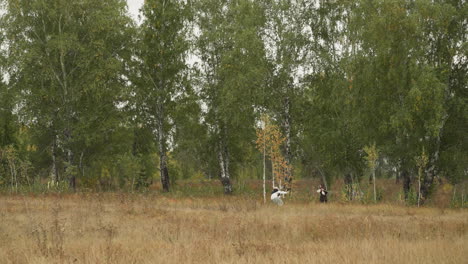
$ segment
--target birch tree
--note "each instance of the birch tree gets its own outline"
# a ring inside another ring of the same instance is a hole
[[[460,54],[460,41],[459,28],[463,22],[459,20],[454,4],[435,1],[417,1],[410,3],[403,1],[383,1],[372,2],[360,1],[351,15],[350,30],[355,41],[359,44],[356,52],[351,55],[354,65],[350,65],[353,87],[359,91],[362,96],[358,97],[359,111],[362,115],[362,125],[360,134],[371,136],[383,147],[392,160],[402,160],[406,170],[416,167],[413,157],[419,155],[418,150],[423,144],[429,157],[428,164],[421,187],[422,196],[427,198],[434,180],[437,177],[441,143],[444,136],[446,122],[450,116],[450,108],[453,103],[458,102],[456,90],[461,87],[450,81],[452,74],[460,70],[454,65],[460,63],[466,65],[466,56],[461,56],[459,60],[455,59],[455,54]]]
[[[267,48],[267,56],[270,67],[270,79],[267,98],[268,102],[268,109],[273,112],[278,119],[285,136],[284,152],[285,160],[289,166],[292,161],[292,156],[293,140],[297,137],[298,123],[295,127],[296,118],[299,113],[295,110],[300,109],[301,88],[300,82],[308,70],[308,60],[313,52],[311,45],[311,36],[312,30],[310,26],[310,11],[313,5],[312,1],[287,1],[269,0],[264,2],[266,9],[266,14],[267,20],[265,25],[263,37]],[[292,183],[292,171],[287,170],[284,181]]]
[[[263,43],[260,35],[264,20],[263,9],[256,2],[248,0],[224,1],[205,0],[199,2],[197,6],[197,24],[200,30],[196,46],[198,54],[201,60],[200,69],[202,82],[199,93],[206,108],[204,120],[208,128],[208,132],[215,145],[214,149],[218,158],[220,179],[226,194],[232,193],[231,174],[231,167],[232,155],[237,147],[255,138],[255,117],[254,108],[257,103],[258,97],[257,90],[264,84],[266,75]]]
[[[6,37],[5,26],[3,16],[0,16],[0,148],[12,144],[16,141],[15,138],[15,133],[17,129],[17,125],[15,121],[15,117],[13,114],[13,110],[17,99],[15,91],[9,87],[6,83],[7,63]],[[3,1],[0,1],[0,8],[3,4]]]
[[[155,140],[158,146],[159,166],[162,187],[164,191],[169,191],[170,186],[168,164],[168,155],[169,133],[174,123],[174,108],[177,100],[185,96],[183,79],[187,68],[185,62],[188,48],[187,35],[187,27],[189,23],[189,11],[184,1],[152,0],[145,2],[142,9],[143,22],[140,28],[137,49],[138,80],[135,81],[137,87],[135,100],[139,115],[143,116],[144,123],[155,131]]]
[[[27,1],[14,0],[6,2],[6,14],[3,20],[8,41],[8,55],[10,59],[9,73],[11,86],[21,91],[23,97],[20,105],[23,117],[28,126],[35,127],[34,131],[47,136],[47,140],[40,144],[51,156],[52,168],[58,167],[58,160],[63,161],[62,168],[71,187],[75,188],[77,163],[99,141],[103,141],[119,123],[114,120],[118,115],[118,106],[125,83],[124,72],[125,62],[129,55],[128,48],[129,32],[132,22],[126,14],[126,3],[122,0],[96,1],[41,0]],[[54,180],[59,180],[58,175],[53,175]]]

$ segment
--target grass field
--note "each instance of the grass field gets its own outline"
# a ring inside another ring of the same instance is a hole
[[[467,263],[468,255],[468,211],[464,209],[415,208],[396,205],[359,205],[332,203],[324,205],[312,202],[285,200],[286,204],[281,207],[263,204],[262,200],[237,196],[224,197],[178,198],[154,194],[141,195],[130,194],[107,193],[103,194],[80,194],[25,196],[0,196],[0,263],[7,263],[439,263]]]

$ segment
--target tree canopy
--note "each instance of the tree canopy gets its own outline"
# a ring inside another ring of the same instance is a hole
[[[24,182],[65,181],[73,188],[138,188],[147,186],[160,179],[163,190],[170,191],[170,182],[196,177],[221,179],[225,194],[234,192],[232,180],[239,179],[246,168],[253,168],[251,178],[260,179],[263,158],[256,148],[256,131],[263,115],[268,115],[284,137],[279,150],[284,158],[284,181],[291,183],[295,178],[320,177],[324,183],[339,178],[359,181],[368,171],[369,146],[378,151],[372,164],[373,177],[405,177],[407,183],[422,175],[420,193],[422,201],[430,196],[434,184],[444,178],[454,184],[467,179],[468,168],[467,35],[468,8],[464,0],[434,1],[425,0],[329,1],[226,0],[174,1],[156,0],[146,1],[140,11],[142,22],[139,26],[130,19],[125,1],[11,0],[1,1],[4,12],[0,13],[0,149],[14,152],[18,160],[27,165],[29,174]],[[0,184],[11,185],[14,179],[8,169],[10,160],[1,157]],[[423,148],[428,158],[421,173],[421,164],[416,162]],[[389,168],[386,173],[374,173],[380,168]]]

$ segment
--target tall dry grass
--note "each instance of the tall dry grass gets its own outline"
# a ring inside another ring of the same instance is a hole
[[[382,204],[369,206],[360,205],[322,204],[285,200],[285,206],[263,205],[261,200],[239,197],[195,198],[183,198],[175,199],[154,195],[106,194],[76,194],[74,195],[24,197],[20,196],[0,196],[0,263],[439,263],[466,263],[468,256],[468,211],[431,208],[416,208]]]

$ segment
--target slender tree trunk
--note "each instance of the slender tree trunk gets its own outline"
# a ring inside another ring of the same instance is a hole
[[[443,134],[445,123],[449,116],[447,113],[443,118],[440,125],[438,135],[436,139],[435,150],[433,154],[429,160],[428,167],[424,173],[424,178],[421,184],[422,204],[429,197],[431,189],[433,185],[434,180],[437,176],[437,164],[439,160],[439,154],[442,134]]]
[[[76,176],[73,169],[71,170],[73,171],[69,171],[68,175],[69,179],[69,186],[74,190],[72,191],[76,191]],[[67,152],[67,158],[69,166],[72,167],[73,157],[73,153],[71,149],[68,149]]]
[[[163,189],[163,191],[168,192],[170,187],[170,183],[168,170],[167,165],[167,155],[166,157],[165,153],[161,153],[160,160],[160,169],[161,181]]]
[[[266,203],[266,148],[265,137],[263,140],[263,191],[264,203]]]
[[[400,162],[398,162],[395,168],[396,168],[395,179],[395,183],[398,184],[400,183],[400,179],[401,173],[400,175],[401,166]]]
[[[69,186],[76,192],[76,177],[75,172],[73,168],[73,153],[71,149],[72,130],[71,129],[70,122],[72,121],[72,117],[73,109],[72,111],[73,94],[71,89],[69,89],[68,75],[66,67],[65,56],[65,52],[63,47],[61,46],[59,54],[59,59],[61,70],[61,74],[56,74],[58,82],[62,86],[63,90],[67,120],[67,125],[65,131],[65,144],[67,148],[66,152],[67,154],[67,159],[68,165],[64,167],[66,172],[68,167],[72,167],[72,171],[68,170],[68,174],[67,176],[69,180]],[[62,35],[62,16],[60,16],[58,26],[59,34]]]
[[[353,182],[351,172],[350,174],[349,172],[344,175],[344,183],[347,188],[347,194],[346,192],[347,197],[349,200],[353,200]]]
[[[232,192],[232,186],[230,181],[229,170],[229,159],[227,151],[228,150],[224,148],[220,148],[218,152],[218,158],[221,171],[220,179],[224,189],[224,193],[227,194],[231,194]]]
[[[419,193],[421,197],[421,203],[423,204],[428,197],[429,197],[435,176],[437,172],[436,171],[435,164],[431,164],[429,168],[421,173],[425,176],[424,177],[423,179],[419,179],[419,189],[420,187]]]
[[[375,169],[373,169],[372,172],[373,180],[373,184],[374,198],[374,202],[376,202],[377,201],[376,196],[376,182],[375,173]]]
[[[409,199],[408,198],[411,185],[411,178],[409,172],[408,173],[407,169],[403,168],[400,173],[401,177],[400,175],[401,180],[402,178],[404,196],[405,200]]]
[[[321,180],[324,185],[326,189],[327,190],[328,190],[328,186],[327,182],[326,177],[322,170],[317,166],[318,167],[316,167],[319,172],[321,176]]]
[[[13,163],[13,169],[15,177],[15,189],[17,193],[18,191],[18,178],[16,166],[14,162]]]
[[[434,180],[437,175],[437,170],[436,165],[439,159],[439,150],[437,149],[434,153],[430,159],[428,168],[424,172],[423,170],[424,178],[421,183],[420,192],[422,198],[421,202],[424,203],[425,200],[429,197],[430,193]]]
[[[15,163],[14,158],[9,158],[8,161],[9,166],[11,175],[11,184],[12,192],[14,188],[15,190],[16,193],[18,189],[18,183],[17,179]]]
[[[135,124],[135,129],[133,131],[133,139],[132,150],[132,154],[133,158],[136,158],[137,156],[137,138],[138,136],[136,130],[136,126]],[[131,191],[133,194],[134,190],[136,174],[137,173],[135,170],[132,174]]]
[[[452,203],[456,201],[456,189],[457,185],[454,185],[453,190],[453,191],[452,202],[451,200]]]
[[[273,160],[271,160],[272,170],[272,188],[275,188],[275,168]]]
[[[286,173],[285,182],[286,185],[288,190],[291,189],[292,177],[292,172],[290,167],[292,154],[291,153],[291,116],[290,112],[291,106],[290,98],[287,96],[284,101],[284,125],[286,141],[285,148],[285,159],[288,166]]]
[[[465,202],[465,186],[463,185],[462,193],[462,197],[461,208],[465,208],[464,204]]]
[[[418,197],[417,204],[418,208],[420,206],[421,196],[421,176],[422,172],[419,172],[418,175]]]
[[[76,180],[75,171],[73,167],[73,153],[71,147],[71,141],[72,135],[71,131],[68,127],[64,132],[65,142],[66,150],[65,148],[66,156],[66,161],[67,161],[64,167],[64,170],[66,174],[66,176],[69,182],[69,187],[76,191]]]
[[[57,135],[55,135],[53,140],[52,147],[52,159],[51,176],[51,180],[53,184],[57,184],[59,181],[59,177],[57,169],[56,161],[57,155]]]
[[[164,130],[164,109],[163,105],[160,101],[158,104],[158,140],[158,146],[160,161],[160,172],[161,182],[163,189],[163,191],[168,192],[170,187],[169,175],[167,165],[166,142],[166,140]]]
[[[227,133],[226,128],[224,128],[220,139],[220,143],[218,151],[218,158],[221,172],[220,179],[224,189],[224,193],[227,194],[231,194],[232,192],[232,185],[230,180],[229,163],[229,153],[226,140],[227,138]]]
[[[81,172],[81,176],[84,177],[85,175],[85,170],[83,164],[84,151],[82,151],[80,155],[79,168]]]

